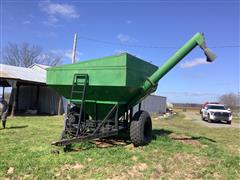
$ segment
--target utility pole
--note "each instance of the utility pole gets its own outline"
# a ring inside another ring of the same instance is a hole
[[[72,54],[72,64],[76,62],[76,58],[75,60],[76,56],[76,52],[77,40],[77,35],[75,32],[74,37],[73,47]]]

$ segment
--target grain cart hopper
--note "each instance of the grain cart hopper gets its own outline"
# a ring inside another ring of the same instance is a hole
[[[140,146],[149,143],[151,139],[152,129],[152,125],[151,118],[148,112],[141,110],[141,101],[148,95],[156,90],[158,82],[168,72],[194,48],[198,45],[203,50],[207,58],[206,60],[210,62],[214,60],[216,56],[206,46],[204,38],[202,34],[196,33],[190,40],[159,68],[145,61],[126,53],[119,55],[72,64],[55,67],[47,69],[47,84],[53,88],[61,95],[65,97],[69,102],[65,118],[64,129],[61,136],[61,140],[52,143],[55,145],[66,145],[81,141],[81,140],[108,137],[117,135],[122,130],[130,130],[130,136],[132,143],[136,146]],[[133,115],[133,107],[139,103],[139,111]]]

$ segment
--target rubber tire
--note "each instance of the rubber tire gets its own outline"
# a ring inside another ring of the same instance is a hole
[[[139,111],[134,114],[133,121],[131,122],[130,129],[130,138],[132,142],[135,147],[145,145],[151,142],[152,136],[152,125],[151,118],[148,112],[144,111]]]
[[[227,124],[231,125],[231,121],[227,121]]]
[[[201,117],[204,122],[205,120],[205,119],[202,113]]]
[[[210,119],[210,115],[208,113],[208,123],[211,123],[213,121]]]

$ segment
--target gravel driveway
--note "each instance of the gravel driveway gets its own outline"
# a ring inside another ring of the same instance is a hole
[[[208,123],[207,121],[203,121],[201,118],[201,114],[200,116],[199,112],[189,111],[185,112],[182,113],[185,115],[185,119],[192,120],[196,121],[195,122],[208,127],[217,128],[240,128],[240,124],[239,123],[235,123],[233,121],[231,125],[227,124],[226,124],[223,122],[216,122]]]

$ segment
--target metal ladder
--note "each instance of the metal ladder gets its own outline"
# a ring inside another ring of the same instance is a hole
[[[78,94],[80,95],[79,98],[81,100],[80,103],[80,111],[77,115],[79,119],[77,129],[76,136],[80,135],[79,134],[81,121],[82,119],[81,117],[83,116],[85,119],[85,115],[83,114],[85,99],[86,92],[86,88],[88,84],[88,80],[89,80],[88,74],[74,74],[72,86],[70,98],[70,104],[75,101],[73,100],[74,96],[74,95]],[[79,89],[82,85],[82,89],[80,91]],[[68,110],[69,113],[70,109],[70,107]]]

